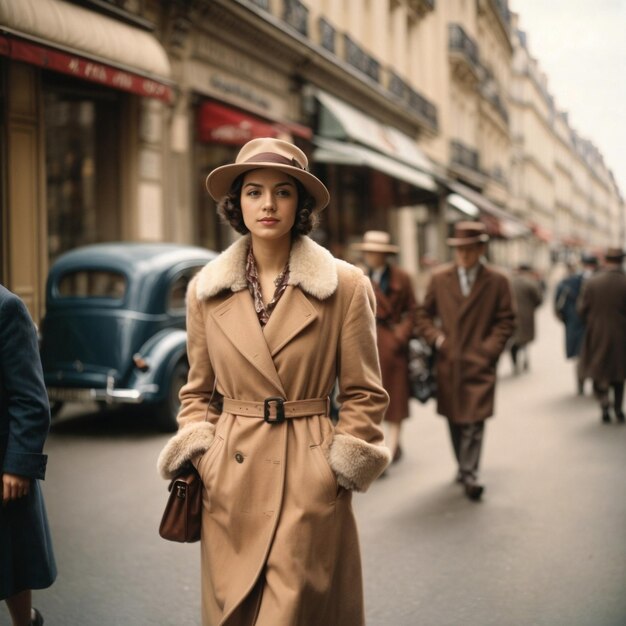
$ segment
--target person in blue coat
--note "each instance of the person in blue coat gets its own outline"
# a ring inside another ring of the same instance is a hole
[[[35,326],[23,302],[0,284],[0,472],[2,481],[2,504],[0,508],[0,600],[6,601],[14,626],[39,626],[44,623],[42,616],[31,604],[31,590],[49,587],[54,582],[57,572],[44,503],[39,483],[45,476],[47,457],[42,451],[50,424],[50,412],[38,348]]]
[[[578,272],[574,272],[559,282],[556,288],[554,300],[555,314],[565,327],[565,350],[567,359],[577,359],[581,351],[585,330],[585,323],[577,313],[577,302],[581,293],[583,283],[598,270],[598,260],[596,256],[583,254],[581,258],[582,270]],[[577,363],[576,369],[578,394],[583,396],[584,390],[584,378]]]

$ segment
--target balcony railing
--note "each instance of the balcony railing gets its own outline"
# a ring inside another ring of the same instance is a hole
[[[508,0],[494,0],[498,12],[503,22],[507,28],[510,28],[511,22],[511,12],[508,6]]]
[[[455,140],[450,141],[451,155],[451,163],[468,168],[477,172],[480,172],[479,155],[477,151],[467,147],[462,142]]]
[[[348,35],[344,35],[345,60],[351,65],[365,74],[375,81],[380,83],[380,63],[360,48]]]
[[[427,121],[433,130],[437,130],[438,126],[437,107],[411,87],[395,73],[390,71],[388,82],[388,90],[401,99],[414,111]]]
[[[270,0],[250,0],[253,4],[267,11],[271,10],[270,9]]]
[[[333,53],[336,53],[336,30],[327,20],[322,17],[320,17],[318,21],[318,25],[320,38],[320,42],[323,48]]]
[[[468,60],[470,64],[477,68],[479,64],[479,58],[478,47],[472,38],[468,36],[463,28],[457,24],[449,24],[449,39],[448,46],[450,51],[460,52]]]
[[[309,9],[299,0],[284,0],[283,11],[283,20],[301,34],[308,37],[308,23]]]

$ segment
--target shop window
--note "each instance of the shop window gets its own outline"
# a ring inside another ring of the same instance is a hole
[[[57,75],[51,75],[45,83],[44,94],[46,177],[46,194],[48,221],[48,254],[50,263],[59,255],[78,246],[104,241],[121,239],[120,210],[120,152],[118,143],[120,108],[117,94],[109,90],[87,92],[75,88]]]

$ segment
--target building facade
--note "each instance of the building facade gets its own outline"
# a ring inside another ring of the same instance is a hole
[[[624,201],[599,151],[571,128],[566,114],[556,107],[545,78],[505,0],[190,0],[183,2],[151,0],[0,0],[0,155],[1,195],[0,280],[25,300],[36,320],[43,314],[43,289],[48,266],[62,252],[85,243],[113,240],[168,240],[222,250],[234,236],[219,220],[203,184],[210,169],[233,160],[240,147],[252,137],[271,136],[292,140],[308,154],[312,170],[328,184],[332,199],[315,236],[338,255],[353,261],[350,245],[370,229],[387,229],[402,248],[398,262],[415,275],[426,265],[450,257],[444,240],[459,219],[482,219],[493,238],[488,250],[493,261],[509,267],[530,260],[545,271],[556,258],[578,254],[582,249],[620,243],[624,238]]]

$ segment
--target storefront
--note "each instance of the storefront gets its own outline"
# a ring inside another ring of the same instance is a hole
[[[417,271],[419,256],[423,253],[429,221],[437,219],[439,190],[431,163],[418,147],[415,140],[393,127],[385,124],[337,97],[313,86],[307,93],[316,101],[314,149],[312,157],[314,171],[328,184],[331,194],[331,205],[325,215],[324,229],[327,236],[327,244],[335,254],[352,260],[349,244],[361,238],[365,230],[376,229],[390,231],[401,248],[400,263],[413,273]]]
[[[2,193],[0,201],[2,225],[0,279],[25,300],[36,320],[43,314],[43,289],[48,267],[60,253],[84,244],[107,240],[158,237],[162,229],[144,224],[160,224],[162,205],[161,173],[163,112],[173,97],[168,57],[152,33],[61,0],[24,0],[0,5],[0,61],[2,118],[0,134]]]

